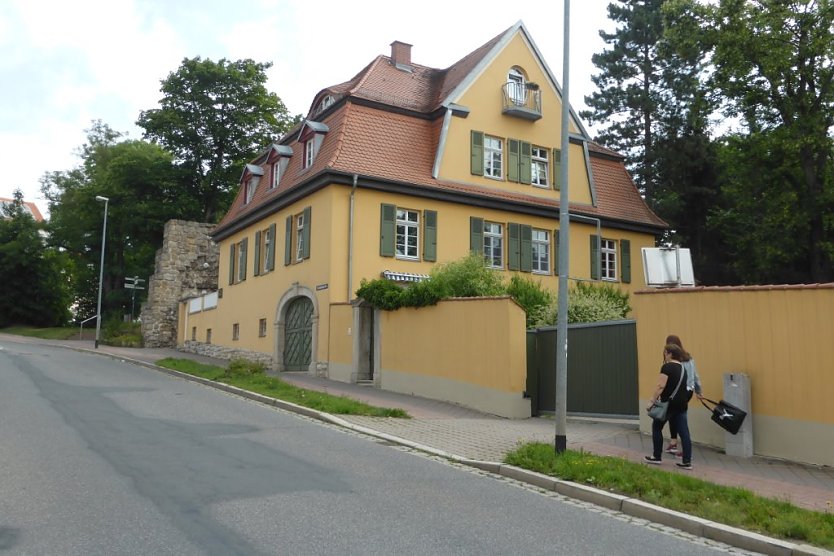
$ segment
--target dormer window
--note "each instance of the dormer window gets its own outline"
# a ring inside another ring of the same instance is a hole
[[[335,101],[335,96],[327,94],[321,101],[319,105],[318,111],[320,112],[326,109],[332,105]]]
[[[298,140],[304,145],[304,151],[303,168],[308,168],[312,165],[319,151],[325,135],[329,132],[328,126],[322,123],[310,121],[306,121],[303,126]]]
[[[276,189],[279,185],[282,178],[286,172],[288,167],[289,161],[293,154],[292,148],[285,145],[273,144],[267,152],[266,158],[266,162],[270,164],[271,173],[269,183],[269,190]]]
[[[260,166],[252,164],[247,164],[243,172],[242,180],[244,204],[249,204],[254,197],[258,185],[263,174],[263,170]]]

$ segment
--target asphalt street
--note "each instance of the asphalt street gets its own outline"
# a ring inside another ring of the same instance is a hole
[[[240,398],[215,389],[121,361],[49,346],[0,341],[0,551],[10,554],[224,554],[644,554],[648,551],[710,554],[740,551],[672,529],[585,503],[362,434]]]

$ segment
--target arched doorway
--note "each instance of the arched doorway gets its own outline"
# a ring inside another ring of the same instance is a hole
[[[283,358],[286,371],[307,371],[311,360],[312,349],[312,327],[313,305],[308,297],[297,297],[288,304],[285,323],[285,333]]]

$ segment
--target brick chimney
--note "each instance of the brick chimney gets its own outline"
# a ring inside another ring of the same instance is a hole
[[[404,69],[411,69],[411,51],[412,45],[397,41],[391,42],[391,58],[394,65],[399,68]]]

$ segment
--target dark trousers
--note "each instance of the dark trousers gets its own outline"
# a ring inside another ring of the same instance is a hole
[[[677,412],[670,410],[667,416],[667,421],[652,420],[653,456],[657,459],[662,458],[663,440],[662,430],[666,422],[676,430],[679,436],[683,452],[682,459],[684,463],[690,463],[692,454],[691,438],[688,426],[687,411]]]

